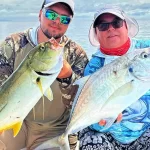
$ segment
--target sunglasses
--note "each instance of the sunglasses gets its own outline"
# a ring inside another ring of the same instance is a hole
[[[98,27],[99,31],[105,31],[109,29],[110,23],[112,26],[112,27],[116,29],[117,28],[119,28],[123,26],[123,24],[124,20],[120,19],[116,19],[115,21],[111,22],[104,23],[100,23],[97,25],[95,26]]]
[[[68,24],[70,23],[71,19],[69,16],[61,15],[60,15],[57,13],[51,10],[47,9],[43,9],[43,12],[46,18],[48,18],[50,20],[56,20],[59,16],[61,24],[69,25]]]

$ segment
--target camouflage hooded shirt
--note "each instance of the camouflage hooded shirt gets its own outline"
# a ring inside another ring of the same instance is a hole
[[[28,31],[33,29],[30,29],[20,33],[13,34],[6,38],[0,45],[0,85],[2,85],[5,80],[9,77],[18,66],[30,50],[32,50],[35,46],[31,39]],[[72,83],[77,79],[83,76],[83,72],[85,67],[88,62],[88,59],[86,54],[82,48],[66,36],[64,35],[61,40],[61,42],[65,42],[66,43],[64,49],[64,57],[71,66],[73,72],[71,77],[63,79],[56,79],[56,81],[59,86],[59,88],[61,92],[61,99],[67,109],[70,105],[75,94],[76,88],[72,88]],[[33,119],[33,115],[31,116],[29,120],[36,120],[34,119],[36,118]],[[63,110],[61,113],[65,112]],[[55,87],[51,89],[55,89]],[[73,93],[72,89],[74,89]],[[37,120],[38,121],[42,119]]]

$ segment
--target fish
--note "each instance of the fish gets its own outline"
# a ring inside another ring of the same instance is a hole
[[[106,65],[91,75],[83,77],[76,81],[75,81],[74,85],[78,85],[79,87],[73,103],[69,122],[65,131],[62,135],[46,141],[34,150],[41,150],[46,148],[59,147],[63,150],[70,150],[68,139],[68,134],[76,133],[81,130],[93,124],[98,122],[102,119],[106,119],[106,125],[102,128],[102,132],[108,130],[115,121],[119,114],[129,106],[135,102],[150,89],[150,48],[146,48],[142,49],[137,49],[118,58],[109,64]]]
[[[18,134],[22,125],[23,121],[27,115],[32,109],[32,107],[34,112],[34,107],[35,105],[42,96],[43,98],[43,106],[44,104],[44,96],[46,96],[50,101],[53,100],[53,95],[50,86],[54,81],[57,77],[61,70],[63,66],[63,49],[64,43],[60,44],[53,38],[52,37],[49,41],[42,43],[41,43],[30,51],[26,56],[21,63],[16,69],[2,85],[1,84],[0,91],[0,132],[2,132],[6,130],[12,129],[14,137]]]

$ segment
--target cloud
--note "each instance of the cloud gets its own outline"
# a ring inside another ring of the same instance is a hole
[[[5,5],[12,4],[18,2],[18,0],[6,0],[4,1],[0,1],[0,5],[3,4],[1,5]]]
[[[150,2],[149,2],[146,0],[132,0],[132,2],[131,4],[131,0],[125,0],[121,2],[119,1],[121,0],[98,0],[100,1],[94,0],[85,0],[87,1],[79,0],[75,0],[75,12],[77,16],[87,15],[92,15],[93,15],[95,11],[99,9],[102,5],[107,4],[114,4],[118,5],[123,8],[126,13],[127,11],[127,14],[132,15],[136,17],[143,17],[148,14],[149,14]],[[0,18],[1,20],[5,18],[5,19],[10,17],[11,18],[15,18],[20,17],[21,19],[21,16],[25,18],[31,17],[35,18],[35,16],[38,16],[39,11],[43,2],[43,0],[20,0],[6,0],[4,1],[0,1]]]

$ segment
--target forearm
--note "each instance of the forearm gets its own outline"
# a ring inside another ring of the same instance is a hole
[[[74,86],[73,84],[75,81],[76,80],[82,77],[83,75],[84,70],[88,62],[88,58],[86,54],[83,49],[71,41],[65,46],[65,54],[64,58],[68,63],[72,71],[71,75],[70,75],[66,78],[57,78],[58,82],[59,80],[60,89],[62,93],[62,99],[63,97],[64,101],[68,101],[68,102],[72,101],[73,98],[76,93],[77,89],[77,86]]]

